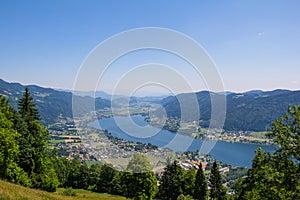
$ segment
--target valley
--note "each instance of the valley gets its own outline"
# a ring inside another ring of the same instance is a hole
[[[259,148],[268,153],[273,153],[276,149],[272,141],[266,137],[267,130],[263,131],[243,130],[235,129],[225,129],[226,121],[223,129],[209,128],[204,118],[194,121],[184,121],[178,117],[178,111],[175,105],[170,111],[170,105],[174,106],[174,96],[160,99],[151,97],[143,98],[124,98],[116,99],[108,104],[109,100],[86,97],[76,96],[77,99],[88,99],[88,101],[82,101],[81,107],[82,115],[71,116],[60,113],[53,121],[46,122],[50,135],[49,148],[55,152],[59,159],[65,159],[69,162],[79,162],[81,166],[89,167],[110,165],[119,171],[126,171],[131,160],[136,155],[143,154],[149,161],[152,171],[160,179],[163,172],[169,164],[169,160],[177,160],[179,166],[187,172],[193,169],[199,169],[199,162],[203,164],[203,170],[206,175],[211,174],[212,166],[217,159],[224,186],[230,191],[234,191],[234,182],[240,177],[247,176],[247,169],[251,167],[255,152]],[[95,110],[91,110],[91,102],[100,100],[106,104],[99,104]],[[8,93],[6,88],[3,93],[11,99],[19,100],[14,96],[12,92]],[[44,95],[38,92],[34,92],[34,96],[41,98],[52,96],[51,94]],[[166,116],[157,115],[162,108],[166,108]],[[35,103],[44,105],[44,101],[38,99]],[[287,96],[287,91],[281,91],[282,95]],[[47,113],[43,109],[42,119]],[[265,98],[258,95],[254,98]],[[276,92],[276,96],[283,97]],[[88,109],[84,109],[85,105],[88,105]],[[203,116],[208,115],[204,111]],[[257,116],[261,114],[256,111]]]

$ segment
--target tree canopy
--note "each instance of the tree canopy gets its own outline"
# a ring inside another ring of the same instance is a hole
[[[149,161],[148,157],[140,153],[136,153],[138,154],[134,154],[133,156],[130,160],[127,166],[127,170],[128,170],[134,173],[138,173],[147,172],[151,170],[152,168]]]
[[[157,182],[156,178],[154,174],[151,170],[151,166],[147,156],[146,156],[142,154],[135,154],[130,160],[127,166],[127,171],[122,173],[122,183],[125,187],[126,188],[125,192],[127,197],[139,200],[140,199],[151,199],[156,195],[157,191]]]
[[[0,95],[0,178],[16,183],[18,183],[26,186],[30,186],[31,182],[28,177],[28,176],[21,167],[17,164],[19,153],[20,153],[19,149],[19,145],[17,139],[21,136],[13,127],[13,122],[9,120],[13,114],[12,109],[8,103],[7,99]]]
[[[238,193],[238,199],[300,199],[300,171],[299,167],[300,127],[300,107],[298,106],[288,107],[288,113],[284,115],[273,123],[272,130],[268,135],[271,138],[273,138],[274,143],[278,145],[278,149],[273,153],[263,152],[261,148],[256,151],[256,155],[253,160],[252,167],[249,171],[249,176],[244,181]]]

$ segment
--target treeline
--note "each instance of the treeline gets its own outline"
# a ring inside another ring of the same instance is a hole
[[[102,164],[94,164],[89,167],[76,159],[70,161],[64,158],[58,158],[55,166],[60,182],[60,187],[78,189],[84,189],[102,193],[107,193],[124,196],[128,198],[141,199],[151,199],[157,192],[157,180],[150,167],[150,163],[147,157],[141,154],[137,154],[133,156],[128,165],[126,171],[119,171],[108,164],[100,165]]]
[[[151,166],[147,157],[141,154],[137,154],[129,161],[126,171],[118,171],[108,164],[100,165],[96,164],[88,166],[75,159],[71,161],[57,157],[57,150],[51,150],[48,146],[49,134],[45,127],[41,125],[38,111],[27,88],[19,102],[17,111],[12,108],[5,97],[0,96],[0,178],[15,183],[48,191],[54,191],[59,187],[91,190],[97,192],[103,192],[120,195],[135,199],[150,199],[155,198],[165,200],[188,199],[211,199],[215,200],[232,199],[244,200],[251,199],[300,199],[300,106],[289,107],[288,113],[274,122],[271,128],[272,132],[267,135],[280,147],[273,153],[268,153],[258,149],[251,168],[248,173],[246,178],[238,180],[235,184],[236,191],[229,195],[224,187],[217,163],[213,163],[210,174],[205,175],[200,164],[198,171],[192,169],[187,171],[180,167],[177,161],[169,161],[161,175],[157,176],[151,171]]]
[[[119,171],[115,169],[110,165],[106,164],[102,165],[98,164],[94,164],[89,167],[86,165],[75,159],[71,161],[64,158],[58,158],[55,164],[55,168],[59,177],[60,187],[78,189],[84,189],[102,193],[107,193],[124,196],[128,198],[137,199],[150,199],[155,198],[168,200],[169,199],[175,200],[179,198],[190,199],[206,199],[209,197],[217,199],[227,199],[226,188],[222,185],[222,181],[218,166],[216,162],[214,162],[208,181],[200,164],[198,171],[194,169],[185,171],[176,161],[169,161],[162,174],[157,176],[152,172],[150,163],[147,157],[142,154],[135,154],[129,162],[125,171]],[[211,188],[208,192],[208,186]]]

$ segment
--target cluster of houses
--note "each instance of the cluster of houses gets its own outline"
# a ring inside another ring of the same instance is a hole
[[[187,161],[183,161],[178,164],[184,169],[187,170],[194,169],[198,170],[200,165],[200,162],[199,162],[192,160],[185,160]],[[207,164],[207,162],[201,162],[202,168],[205,171]]]
[[[186,160],[179,163],[179,164],[183,169],[187,170],[194,169],[198,170],[200,165],[201,164],[203,172],[204,170],[205,172],[208,162],[200,162],[202,163],[192,160]],[[219,170],[221,174],[224,174],[230,171],[230,168],[228,167],[222,167],[224,168],[220,168]]]

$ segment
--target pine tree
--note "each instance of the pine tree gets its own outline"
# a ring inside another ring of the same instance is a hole
[[[19,113],[25,126],[21,127],[20,125],[20,132],[21,136],[19,139],[20,152],[19,159],[19,164],[24,170],[28,174],[32,181],[32,187],[37,188],[44,190],[51,191],[55,191],[59,183],[52,164],[51,160],[51,156],[47,147],[47,141],[49,138],[49,134],[45,127],[41,125],[39,121],[40,119],[39,115],[38,110],[33,102],[33,98],[30,93],[27,87],[25,90],[23,97],[18,101]]]
[[[200,163],[199,168],[196,174],[195,187],[194,192],[194,196],[193,194],[194,199],[201,200],[205,200],[207,199],[208,191],[207,183],[206,178],[204,172],[202,168],[202,163]]]
[[[210,194],[210,198],[214,200],[225,200],[226,198],[226,191],[222,184],[221,174],[220,174],[217,163],[216,164],[216,160],[213,164],[211,171],[211,174],[209,180],[211,185]]]
[[[167,165],[163,174],[160,181],[159,192],[159,197],[164,200],[164,199],[169,200],[169,199],[174,200],[176,200],[179,195],[184,193],[183,192],[183,181],[184,169],[180,167],[177,161],[174,161],[174,162]]]
[[[33,173],[42,173],[42,158],[46,156],[44,155],[46,147],[47,141],[49,136],[48,132],[39,122],[39,115],[38,110],[33,102],[33,98],[30,94],[28,88],[26,88],[22,98],[18,101],[19,112],[26,125],[26,129],[21,130],[21,136],[19,141],[20,147],[20,166],[30,175]]]
[[[30,94],[29,90],[26,86],[25,91],[23,95],[23,98],[20,99],[18,103],[19,113],[21,114],[22,118],[24,118],[26,122],[32,121],[35,120],[40,120],[40,116],[39,115],[37,107],[36,109],[36,105],[33,101],[33,97]]]

